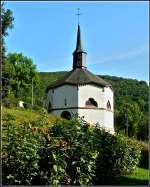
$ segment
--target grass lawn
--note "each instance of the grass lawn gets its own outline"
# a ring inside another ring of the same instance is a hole
[[[44,117],[40,114],[40,111],[35,111],[27,109],[21,108],[6,108],[4,107],[2,111],[2,121],[4,126],[6,123],[6,119],[8,114],[9,114],[13,115],[14,119],[14,123],[17,125],[18,125],[25,122],[31,122],[39,120]],[[48,125],[54,124],[57,120],[63,120],[63,119],[57,116],[55,116],[51,114],[46,114],[46,117]]]
[[[146,169],[141,168],[137,168],[137,172],[136,170],[135,174],[125,176],[121,177],[120,176],[120,180],[121,184],[126,185],[148,185],[149,177],[149,171]]]
[[[121,176],[115,177],[109,177],[104,179],[100,181],[100,185],[116,185],[114,186],[119,185],[144,185],[148,186],[149,177],[149,173],[148,169],[138,168],[137,168],[136,172],[134,174],[130,175]]]
[[[149,176],[149,171],[146,169],[141,168],[137,168],[137,169],[136,173],[132,175],[126,176],[127,178],[132,179],[144,180],[148,180]]]

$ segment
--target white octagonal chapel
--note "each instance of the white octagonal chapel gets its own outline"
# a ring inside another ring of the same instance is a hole
[[[76,49],[73,53],[73,68],[70,72],[66,73],[64,77],[55,81],[48,86],[46,90],[47,99],[46,100],[46,106],[48,111],[56,115],[69,119],[72,113],[78,113],[79,116],[84,117],[85,120],[93,125],[98,123],[99,125],[114,134],[114,115],[113,98],[114,96],[112,88],[110,84],[94,74],[87,70],[86,63],[86,53],[83,49],[81,42],[80,24],[78,26],[77,37]]]

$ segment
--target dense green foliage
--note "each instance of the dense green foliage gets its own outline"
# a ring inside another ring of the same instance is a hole
[[[96,177],[97,175],[96,181],[97,179],[96,183],[99,184],[99,181],[104,180],[102,179],[108,176],[112,176],[128,174],[132,173],[135,169],[136,166],[138,165],[140,157],[140,152],[139,145],[137,145],[137,142],[124,136],[120,136],[120,135],[113,137],[115,136],[112,136],[108,133],[104,133],[99,134],[101,138],[100,138],[102,142],[102,148],[98,157],[96,164]]]
[[[3,184],[16,185],[16,184],[29,185],[39,184],[46,185],[58,185],[67,184],[86,185],[95,184],[99,183],[97,179],[103,178],[103,174],[107,173],[110,176],[132,173],[138,165],[140,157],[140,145],[132,140],[118,135],[112,135],[97,127],[91,126],[82,119],[77,119],[75,115],[71,120],[59,121],[55,122],[52,126],[46,127],[45,115],[44,112],[41,116],[41,120],[23,123],[17,126],[13,123],[14,119],[13,115],[8,114],[6,119],[7,123],[4,125],[3,140],[3,153],[2,157],[3,165]],[[102,176],[98,176],[101,172]]]
[[[2,27],[3,25],[2,30],[2,34],[3,36],[7,36],[8,34],[8,29],[12,29],[13,27],[13,20],[14,20],[12,12],[10,9],[5,9],[4,7],[4,3],[2,3],[2,10],[1,8],[2,12]]]
[[[2,97],[5,98],[3,104],[6,106],[11,106],[13,107],[18,105],[18,100],[22,100],[26,101],[26,105],[30,106],[31,100],[31,89],[32,79],[33,81],[34,89],[38,92],[39,77],[37,73],[36,67],[33,63],[31,58],[25,56],[21,53],[12,53],[7,54],[6,52],[5,41],[4,41],[6,36],[8,36],[8,30],[13,28],[13,24],[14,18],[11,10],[9,9],[5,9],[4,4],[3,2],[2,5],[2,63],[1,67],[2,77]],[[39,101],[37,97],[33,99],[35,104],[36,103],[41,106],[42,104],[41,97]]]
[[[4,38],[8,35],[8,29],[12,29],[13,27],[13,23],[14,19],[12,11],[9,9],[5,9],[4,6],[4,1],[2,4],[1,10],[1,14],[2,28],[2,32],[1,30],[2,34],[2,59],[5,58],[6,47],[5,46],[5,42]]]
[[[33,64],[32,59],[29,58],[20,54],[14,53],[12,54],[8,54],[6,57],[6,58],[3,63],[3,81],[3,97],[9,97],[13,95],[14,95],[14,97],[22,100],[26,100],[26,102],[31,102],[31,98],[32,82],[32,78],[34,82],[34,88],[36,89],[38,85],[39,79],[36,69],[36,66]]]

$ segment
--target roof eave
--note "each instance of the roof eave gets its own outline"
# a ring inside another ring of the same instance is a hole
[[[113,92],[112,86],[110,85],[106,85],[93,82],[81,83],[74,83],[64,82],[64,83],[57,85],[49,86],[46,90],[46,94],[50,89],[54,89],[60,87],[64,85],[69,85],[73,86],[84,85],[96,85],[96,86],[104,88],[105,87],[110,87]]]

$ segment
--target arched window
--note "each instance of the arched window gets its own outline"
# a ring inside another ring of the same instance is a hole
[[[94,98],[90,98],[86,101],[85,106],[88,107],[98,107],[98,105]]]
[[[107,103],[107,108],[110,109],[111,109],[111,105],[109,99]]]
[[[61,113],[61,117],[69,120],[71,117],[71,116],[70,112],[66,111],[64,111]]]

